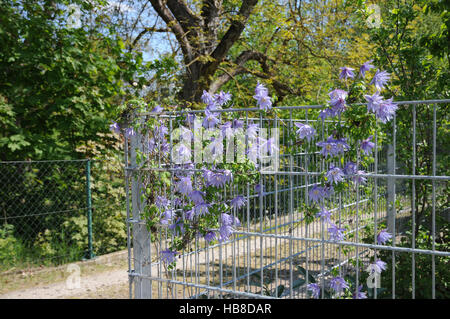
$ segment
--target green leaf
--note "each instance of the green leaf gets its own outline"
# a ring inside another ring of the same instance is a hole
[[[306,280],[301,278],[298,279],[293,282],[292,288],[295,289],[302,286],[306,283]]]

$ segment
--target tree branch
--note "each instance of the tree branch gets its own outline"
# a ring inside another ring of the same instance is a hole
[[[193,40],[197,41],[200,40],[200,36],[199,29],[201,25],[201,19],[192,12],[183,0],[166,0],[167,6],[170,10],[175,18],[181,26],[186,33],[189,33],[190,41],[191,45],[193,45]]]
[[[232,46],[239,38],[245,27],[247,21],[258,0],[243,0],[241,7],[238,14],[234,19],[231,24],[229,28],[211,55],[216,61],[211,63],[218,65],[225,57],[229,50]]]
[[[144,28],[144,30],[139,33],[137,37],[133,40],[132,44],[129,50],[131,51],[135,46],[137,43],[146,33],[151,32],[169,32],[170,30],[166,28],[160,28],[150,27],[148,28]]]
[[[203,33],[206,39],[206,48],[207,52],[211,52],[217,38],[217,34],[219,21],[219,15],[222,8],[222,0],[203,0],[201,11],[201,15],[203,19]]]
[[[210,85],[210,93],[214,93],[223,85],[235,76],[242,73],[246,73],[251,74],[260,78],[266,79],[270,80],[280,100],[281,100],[288,94],[300,94],[302,90],[294,90],[287,85],[275,79],[274,74],[270,69],[268,61],[275,62],[263,53],[250,50],[246,50],[248,51],[244,51],[237,57],[235,62],[236,66],[233,70],[224,72],[225,73],[221,75]],[[263,72],[248,69],[243,65],[250,60],[254,60],[258,62],[261,66]]]
[[[149,0],[151,3],[154,9],[172,31],[180,44],[184,56],[184,60],[188,62],[192,59],[193,54],[191,45],[186,37],[186,32],[180,24],[175,18],[169,9],[165,4],[165,0]]]

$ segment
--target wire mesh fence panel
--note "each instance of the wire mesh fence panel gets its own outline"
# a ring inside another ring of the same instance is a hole
[[[445,133],[448,129],[448,100],[433,101],[397,102],[399,109],[393,120],[373,133],[370,150],[350,154],[346,152],[330,161],[326,153],[327,142],[337,148],[360,143],[354,136],[340,136],[335,128],[346,124],[316,118],[321,106],[280,107],[268,117],[257,108],[139,114],[134,125],[136,132],[125,139],[126,198],[129,252],[130,298],[347,298],[358,297],[381,298],[448,298],[449,273],[445,269],[450,259],[448,211],[448,140]],[[314,128],[316,134],[304,140],[297,139],[296,131],[304,125]],[[256,162],[252,160],[254,146],[259,151]],[[207,131],[211,120],[218,131]],[[335,177],[340,183],[332,183]]]
[[[93,256],[126,248],[126,228],[124,220],[124,198],[122,170],[120,166],[108,167],[108,161],[72,160],[70,161],[44,161],[0,162],[0,205],[1,209],[0,224],[0,271],[54,265],[95,257]]]
[[[68,260],[79,260],[84,255],[84,250],[71,245],[72,241],[69,221],[75,222],[84,222],[86,214],[86,161],[47,161],[42,162],[4,162],[0,163],[1,195],[1,227],[6,231],[4,240],[10,240],[12,250],[10,254],[5,251],[2,260],[2,268],[18,267],[20,263],[37,265],[58,263]]]

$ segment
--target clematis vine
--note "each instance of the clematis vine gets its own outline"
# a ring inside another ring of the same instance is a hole
[[[390,74],[385,71],[377,70],[372,79],[365,79],[374,67],[372,59],[354,68],[347,66],[340,68],[339,77],[343,86],[334,88],[328,93],[327,106],[319,111],[319,120],[293,121],[293,125],[284,125],[282,131],[289,140],[290,145],[279,145],[275,135],[261,137],[264,132],[253,116],[244,121],[236,115],[218,110],[232,104],[231,93],[221,91],[213,95],[204,90],[200,100],[205,104],[204,116],[199,120],[191,113],[177,117],[173,124],[183,126],[180,139],[195,143],[197,128],[209,130],[217,129],[217,134],[202,141],[201,147],[218,157],[222,153],[227,140],[237,141],[244,133],[245,149],[248,161],[244,164],[236,163],[230,166],[216,160],[212,164],[191,162],[190,142],[176,147],[168,142],[169,129],[163,121],[155,120],[149,134],[147,149],[153,155],[163,151],[187,160],[181,165],[175,165],[175,170],[181,170],[163,181],[171,188],[172,194],[159,190],[155,192],[152,214],[148,221],[172,235],[172,242],[167,239],[167,249],[160,252],[160,261],[170,265],[176,263],[176,256],[196,239],[202,239],[208,245],[216,241],[225,242],[231,238],[241,223],[233,214],[241,214],[244,207],[253,207],[247,200],[247,195],[234,191],[241,190],[242,185],[254,186],[253,196],[264,196],[272,191],[271,186],[264,192],[264,185],[256,183],[262,160],[268,154],[312,154],[307,158],[303,156],[295,168],[307,170],[312,165],[316,174],[306,186],[308,200],[305,211],[310,220],[317,219],[331,241],[342,241],[347,237],[345,219],[340,220],[341,215],[333,212],[338,209],[333,203],[344,190],[352,190],[367,183],[368,174],[363,170],[369,170],[375,146],[377,128],[393,119],[398,107],[391,98],[385,98],[380,94],[390,81]],[[260,112],[272,109],[274,101],[269,94],[269,90],[259,82],[255,88],[253,97]],[[329,289],[339,294],[350,287],[344,278],[337,276],[330,279]],[[320,284],[310,283],[307,288],[313,298],[329,295],[326,287],[322,292]],[[352,291],[345,296],[360,299],[368,298],[359,283],[352,283]],[[371,273],[380,273],[386,269],[386,264],[375,256],[374,261],[366,270]],[[114,121],[110,126],[110,130],[128,137],[136,135],[132,127],[122,129]],[[393,236],[383,229],[378,234],[376,240],[379,245],[386,244]],[[366,95],[359,88],[361,83],[369,83]],[[153,108],[152,113],[160,113],[164,109],[159,105]],[[174,168],[167,155],[164,163]],[[271,112],[269,118],[283,113]],[[358,102],[367,101],[367,107]],[[242,182],[243,176],[248,178]]]

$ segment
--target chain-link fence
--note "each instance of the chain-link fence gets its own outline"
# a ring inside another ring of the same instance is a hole
[[[104,160],[70,160],[68,161],[40,161],[0,162],[0,271],[40,266],[55,265],[92,257],[125,248],[126,244],[126,230],[124,221],[123,186],[122,167],[116,163]]]

